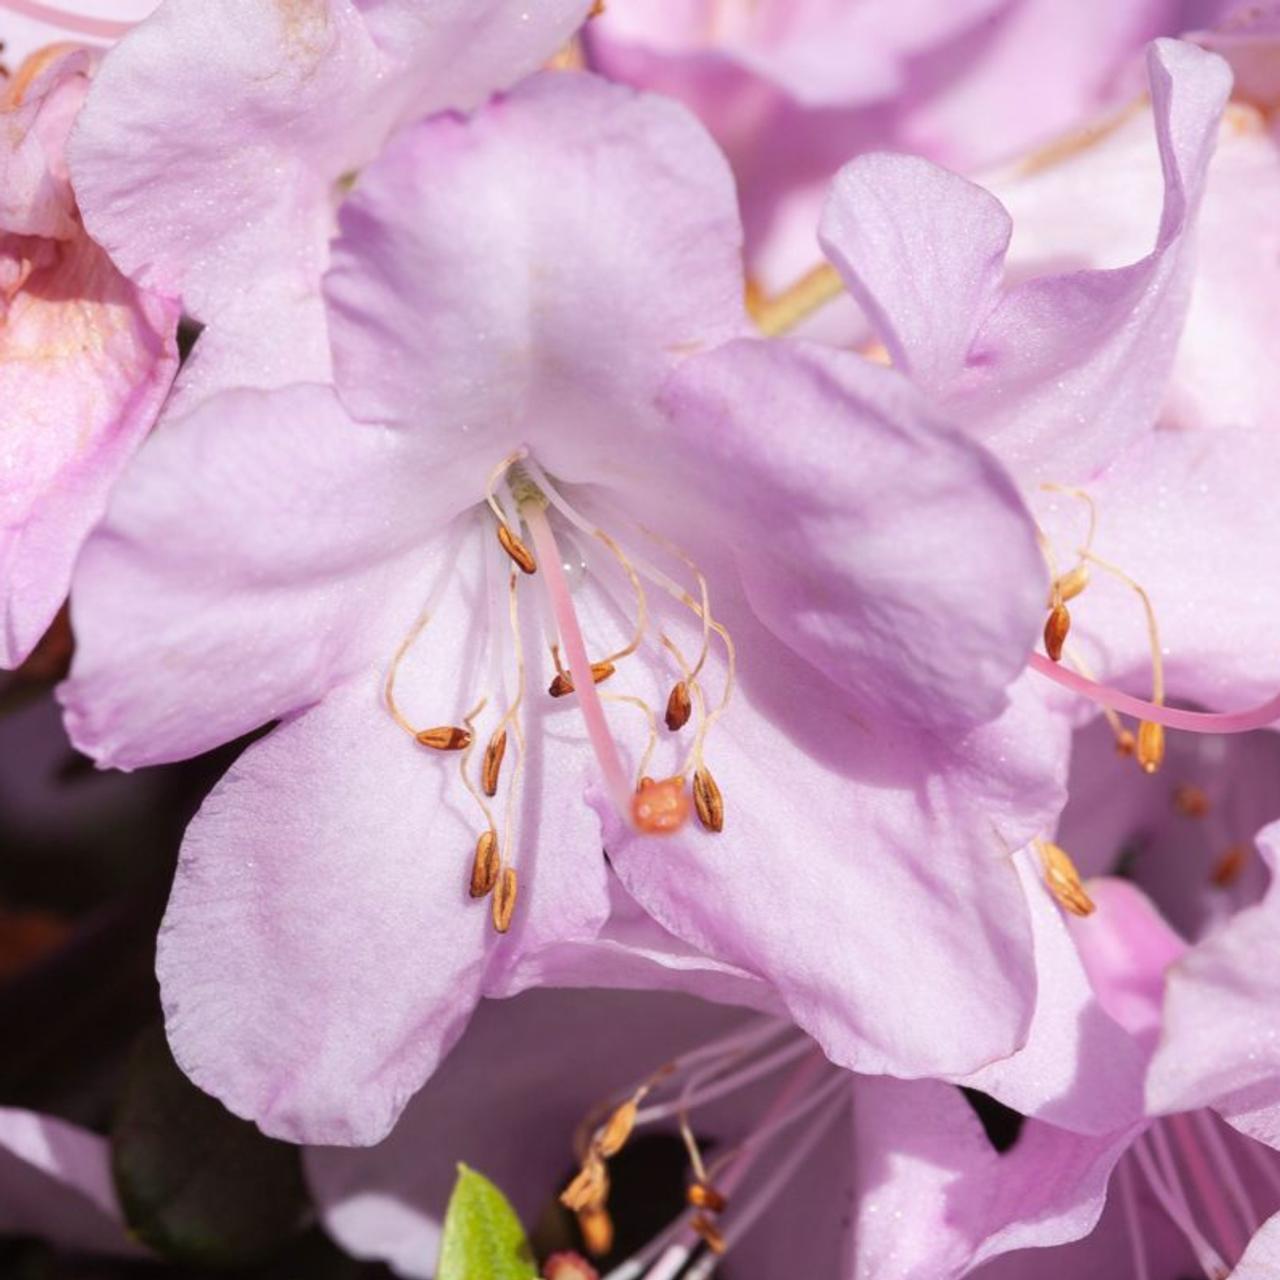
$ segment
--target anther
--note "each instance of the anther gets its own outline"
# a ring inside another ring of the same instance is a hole
[[[696,1181],[689,1184],[686,1194],[687,1203],[693,1208],[715,1213],[723,1212],[727,1205],[727,1198],[714,1187],[706,1183]]]
[[[1210,875],[1211,883],[1220,888],[1228,888],[1238,880],[1248,860],[1249,850],[1247,845],[1237,843],[1230,846],[1215,863]]]
[[[492,899],[492,920],[495,931],[504,935],[510,928],[517,900],[517,877],[515,869],[509,865],[502,868],[497,878]]]
[[[713,1253],[720,1255],[725,1253],[727,1246],[723,1236],[713,1221],[707,1215],[699,1213],[694,1216],[689,1224],[691,1228],[706,1244]]]
[[[1082,562],[1055,580],[1050,605],[1059,602],[1064,603],[1078,597],[1089,583],[1089,571],[1086,564]]]
[[[692,703],[688,686],[685,680],[680,680],[672,687],[667,703],[665,714],[665,726],[672,732],[677,731],[687,723],[692,713]]]
[[[439,726],[419,731],[415,736],[418,743],[433,750],[446,751],[457,751],[464,750],[472,744],[472,734],[464,728],[453,726]]]
[[[629,1100],[614,1111],[605,1125],[595,1145],[601,1157],[610,1158],[622,1149],[634,1129],[639,1106],[635,1100]]]
[[[695,770],[693,778],[693,795],[695,808],[700,822],[708,831],[717,833],[723,831],[724,821],[724,807],[722,795],[718,786],[710,772],[704,765]]]
[[[561,671],[553,679],[548,690],[550,696],[559,698],[574,693],[574,687],[572,678],[568,673]],[[616,668],[613,663],[606,661],[591,664],[590,670],[594,684],[598,685],[602,683],[615,673]]]
[[[592,1151],[588,1155],[582,1167],[559,1197],[561,1204],[571,1211],[579,1212],[590,1206],[604,1204],[608,1194],[608,1177],[604,1162],[596,1152]]]
[[[1071,620],[1069,612],[1065,605],[1059,602],[1052,607],[1044,628],[1043,636],[1046,653],[1055,663],[1061,659],[1063,648],[1069,632]]]
[[[690,802],[683,777],[676,776],[651,783],[636,793],[631,804],[632,819],[638,830],[644,834],[670,834],[680,829],[689,818]]]
[[[507,733],[505,729],[499,729],[491,737],[486,747],[481,770],[481,778],[482,788],[486,796],[492,797],[496,795],[500,771],[507,745]]]
[[[497,881],[501,867],[497,835],[491,827],[482,833],[477,841],[470,882],[469,890],[471,898],[482,898],[492,891]]]
[[[612,1220],[607,1210],[601,1205],[595,1205],[578,1211],[577,1216],[578,1225],[587,1251],[594,1256],[601,1256],[610,1252],[614,1237],[614,1230]]]
[[[1126,728],[1119,731],[1116,735],[1116,753],[1122,757],[1131,757],[1135,754],[1136,746],[1136,740],[1134,734]]]
[[[1147,774],[1154,774],[1159,769],[1165,755],[1165,742],[1163,726],[1153,721],[1142,721],[1139,726],[1136,747],[1137,762]]]
[[[1047,841],[1036,841],[1045,874],[1045,882],[1055,898],[1064,909],[1080,917],[1085,917],[1093,913],[1095,905],[1083,887],[1078,871],[1068,854],[1057,845]]]
[[[497,527],[498,539],[503,549],[523,573],[532,575],[536,572],[536,561],[531,551],[511,530],[507,523],[499,523]]]
[[[1211,807],[1209,798],[1203,789],[1191,783],[1178,783],[1172,794],[1172,801],[1175,811],[1182,816],[1193,819],[1201,819],[1207,816]]]

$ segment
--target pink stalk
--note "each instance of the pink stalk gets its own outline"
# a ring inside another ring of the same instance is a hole
[[[544,509],[535,501],[521,506],[521,513],[532,535],[539,573],[546,587],[589,739],[611,797],[620,815],[629,825],[633,794],[606,719],[594,681],[584,642],[562,566],[560,553]]]
[[[1226,734],[1247,732],[1266,727],[1280,720],[1280,693],[1261,705],[1235,712],[1195,712],[1162,706],[1104,686],[1056,663],[1040,653],[1031,653],[1030,661],[1031,668],[1063,686],[1100,704],[1142,720],[1152,721],[1173,729],[1202,733]]]
[[[123,37],[135,26],[137,22],[94,17],[77,14],[37,0],[0,0],[0,6],[20,15],[39,21],[46,22],[67,32],[111,40]]]

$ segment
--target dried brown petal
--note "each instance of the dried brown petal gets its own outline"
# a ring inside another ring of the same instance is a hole
[[[1153,774],[1158,770],[1164,758],[1165,750],[1164,730],[1161,724],[1150,721],[1141,721],[1138,731],[1136,750],[1138,763],[1146,773]]]
[[[506,933],[510,927],[515,909],[517,897],[517,876],[514,867],[507,866],[502,869],[496,881],[492,902],[492,918],[494,927],[498,933]]]
[[[709,770],[702,766],[695,771],[693,781],[693,795],[696,811],[701,824],[709,831],[718,833],[724,829],[724,806],[721,792]]]
[[[493,829],[488,829],[481,834],[477,841],[471,875],[469,891],[472,898],[480,898],[485,896],[493,889],[498,877],[501,867],[497,835]]]
[[[690,718],[692,710],[692,703],[687,683],[682,679],[672,687],[666,706],[665,723],[668,730],[675,732],[684,726]]]
[[[606,1158],[612,1157],[623,1147],[633,1131],[638,1111],[638,1104],[633,1100],[629,1100],[614,1111],[605,1125],[596,1145],[600,1155]]]
[[[532,574],[536,572],[536,562],[530,550],[511,530],[504,522],[497,526],[498,539],[503,549],[518,567],[526,574]]]
[[[485,795],[492,797],[496,795],[501,767],[507,744],[507,733],[505,729],[499,729],[490,739],[486,747],[481,770],[481,783]]]
[[[417,742],[425,747],[442,751],[452,751],[463,750],[471,745],[472,735],[466,728],[445,725],[422,730],[416,736]]]
[[[1046,653],[1055,663],[1060,660],[1065,642],[1070,628],[1070,615],[1065,605],[1060,603],[1052,607],[1045,625],[1043,636]]]

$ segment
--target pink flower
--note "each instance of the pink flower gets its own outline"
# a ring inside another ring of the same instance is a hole
[[[223,387],[272,387],[308,379],[327,380],[331,372],[320,285],[340,197],[398,124],[433,111],[472,107],[540,65],[568,40],[587,12],[591,0],[541,0],[518,22],[505,0],[224,0],[169,0],[108,54],[77,129],[70,156],[86,225],[133,279],[180,302],[205,329],[176,387],[174,412]]]
[[[247,750],[190,827],[158,955],[171,1039],[183,1068],[234,1110],[291,1139],[365,1143],[379,1138],[461,1029],[475,1000],[540,982],[556,948],[590,941],[608,918],[610,881],[587,788],[606,819],[612,864],[651,915],[722,962],[771,978],[796,1019],[838,1059],[908,1073],[973,1070],[1019,1045],[1031,1011],[1031,920],[1008,853],[1044,824],[1059,802],[1052,731],[1023,698],[999,719],[1010,674],[1021,669],[1045,587],[1021,504],[981,451],[940,428],[902,378],[850,354],[748,339],[730,177],[708,139],[678,107],[585,77],[546,74],[470,118],[440,117],[401,133],[344,204],[324,297],[337,383],[219,396],[155,437],[83,561],[76,588],[77,666],[64,696],[75,741],[103,763],[128,767],[193,754],[280,717],[280,728]],[[639,837],[664,800],[678,826],[694,772],[701,818],[663,842]],[[673,734],[656,721],[678,682],[688,691],[689,724]],[[548,634],[578,694],[553,701]],[[466,895],[475,850],[479,894],[498,878],[494,915]],[[597,695],[586,662],[608,658],[619,670]],[[668,780],[632,809],[637,774]],[[540,568],[518,574],[498,533]]]
[[[0,414],[4,445],[0,468],[0,665],[15,666],[32,650],[66,597],[72,569],[82,541],[104,511],[109,489],[154,421],[176,368],[176,307],[127,281],[82,227],[63,152],[96,66],[96,54],[65,45],[36,55],[6,87],[0,106]]]

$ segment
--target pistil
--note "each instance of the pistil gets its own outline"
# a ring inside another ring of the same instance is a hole
[[[43,3],[38,0],[0,0],[0,7],[22,16],[47,23],[69,33],[111,40],[119,39],[132,30],[137,22],[102,18],[79,14],[51,4]]]

